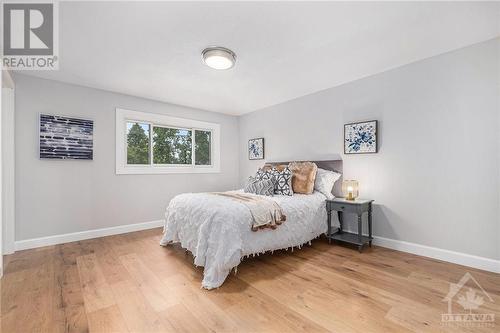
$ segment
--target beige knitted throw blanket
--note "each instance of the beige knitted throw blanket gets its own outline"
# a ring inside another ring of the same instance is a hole
[[[231,191],[226,192],[211,192],[211,194],[222,196],[226,197],[239,202],[245,205],[251,213],[253,220],[251,228],[252,231],[257,231],[260,229],[268,228],[275,229],[281,224],[287,220],[281,208],[275,201],[260,196]]]

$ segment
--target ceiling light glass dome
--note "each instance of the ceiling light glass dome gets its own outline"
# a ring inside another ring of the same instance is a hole
[[[202,52],[202,58],[204,63],[208,66],[215,69],[220,70],[225,70],[229,69],[233,67],[236,61],[236,54],[232,51],[227,48],[216,46],[206,48]]]

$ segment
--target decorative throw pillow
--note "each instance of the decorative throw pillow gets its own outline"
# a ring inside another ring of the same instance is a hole
[[[287,166],[288,168],[288,164],[274,164],[266,163],[261,169],[264,171],[269,171],[273,169],[274,168],[278,170],[279,171],[283,171]]]
[[[249,177],[246,184],[244,188],[244,192],[249,193],[268,196],[273,196],[274,192],[274,183],[272,179],[266,179],[260,180],[253,177]]]
[[[260,169],[260,170],[267,171],[268,171],[272,170],[273,166],[274,165],[268,164],[267,163],[261,168]]]
[[[326,196],[330,200],[334,198],[334,196],[332,193],[333,187],[335,183],[341,176],[341,174],[331,171],[318,168],[317,171],[315,180],[314,189],[320,192]]]
[[[293,174],[292,181],[293,193],[311,194],[314,190],[315,181],[316,175],[318,169],[316,164],[312,162],[291,162],[289,167]]]
[[[273,180],[273,175],[272,168],[268,169],[265,169],[264,167],[259,169],[254,177],[258,180]]]
[[[292,181],[292,172],[289,167],[285,167],[284,170],[280,171],[274,167],[271,171],[275,181],[274,194],[293,196]]]

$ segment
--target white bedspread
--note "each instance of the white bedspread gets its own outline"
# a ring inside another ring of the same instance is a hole
[[[247,207],[241,203],[226,197],[203,193],[190,193],[178,195],[172,199],[166,211],[165,218],[165,232],[160,244],[164,246],[172,242],[180,242],[182,247],[193,253],[195,265],[204,267],[204,278],[201,285],[205,288],[210,289],[220,287],[231,270],[238,265],[244,256],[280,249],[302,245],[319,236],[327,230],[325,202],[326,197],[317,191],[310,195],[279,196],[269,197],[280,205],[288,220],[274,230],[268,229],[251,232],[252,218]]]

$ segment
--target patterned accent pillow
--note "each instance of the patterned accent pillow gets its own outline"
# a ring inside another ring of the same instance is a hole
[[[249,177],[246,184],[244,188],[244,192],[247,193],[251,193],[261,195],[269,196],[273,196],[274,192],[274,187],[275,185],[272,179],[266,179],[260,180],[256,178],[252,177]]]
[[[271,173],[275,181],[274,194],[293,196],[292,181],[293,172],[287,167],[280,171],[274,167],[271,171]]]
[[[255,179],[260,180],[273,180],[273,176],[272,169],[260,168],[257,172],[255,176]]]

